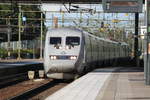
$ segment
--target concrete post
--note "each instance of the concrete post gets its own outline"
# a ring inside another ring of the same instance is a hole
[[[18,60],[22,59],[21,58],[20,52],[21,48],[21,5],[18,6],[19,8],[18,21],[18,32],[19,30],[18,37]]]
[[[41,11],[41,37],[40,41],[41,39],[40,44],[41,44],[40,47],[40,59],[44,58],[43,57],[43,38],[42,40],[43,34],[43,13]]]
[[[11,31],[10,22],[10,17],[9,15],[8,21],[7,25],[8,23],[8,35],[7,33],[8,41],[7,39],[8,43],[7,47],[8,53],[8,58],[10,55],[10,35]]]

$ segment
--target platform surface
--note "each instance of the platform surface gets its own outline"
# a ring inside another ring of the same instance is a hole
[[[5,61],[0,61],[0,79],[2,78],[3,80],[3,77],[7,77],[18,74],[22,73],[26,73],[31,70],[35,71],[42,70],[43,70],[43,62],[36,60],[27,60],[29,61],[25,60],[19,60],[21,61],[13,60],[9,60]]]
[[[52,95],[46,98],[46,100],[150,100],[150,86],[146,86],[145,84],[144,77],[143,69],[133,67],[135,68],[119,68],[113,69],[115,68],[102,69],[98,69],[92,72],[91,72],[84,76],[78,79],[65,87]]]
[[[19,60],[21,61],[13,60],[3,60],[5,61],[1,60],[0,63],[0,69],[4,68],[13,67],[27,65],[36,64],[40,64],[44,62],[39,60],[34,60],[30,59],[32,60]]]

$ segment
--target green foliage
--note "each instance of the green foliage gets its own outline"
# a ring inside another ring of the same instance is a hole
[[[2,48],[0,48],[0,58],[3,58],[7,56],[7,50]]]
[[[40,54],[39,56],[40,53],[40,50],[36,49],[37,50],[29,49],[22,49],[20,50],[21,58],[33,58],[34,55],[36,57],[34,58],[39,58]],[[5,59],[8,57],[8,51],[6,49],[0,48],[0,58]],[[12,58],[16,59],[18,56],[18,50],[11,50],[9,51],[10,53],[10,58]]]

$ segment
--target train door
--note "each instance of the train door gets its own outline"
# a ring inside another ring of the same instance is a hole
[[[92,38],[92,43],[91,41],[92,45],[92,59],[93,57],[92,62],[94,64],[92,64],[94,68],[96,64],[96,56],[97,58],[96,51],[96,43],[95,38]]]
[[[107,41],[106,52],[106,64],[108,64],[108,59],[109,61],[108,57],[109,59],[109,43]]]
[[[89,63],[91,64],[93,58],[92,57],[92,45],[91,41],[92,43],[90,36],[89,39]]]
[[[111,43],[109,43],[108,46],[108,63],[110,66],[111,62]]]
[[[102,63],[102,59],[103,55],[102,57],[103,52],[102,54],[103,50],[103,47],[101,39],[99,42],[98,40],[99,44],[98,42],[99,50],[99,56],[98,61],[99,59],[99,65],[103,64]]]
[[[88,65],[90,63],[91,59],[91,46],[90,39],[88,35],[86,35],[85,38],[85,54],[86,52],[85,57],[85,61]]]
[[[100,51],[99,53],[100,48],[99,47],[99,42],[97,38],[96,40],[96,47],[97,47],[96,51],[97,55],[97,59],[96,60],[98,66],[99,64],[99,57]]]
[[[114,55],[113,59],[115,60],[113,60],[116,64],[117,53],[116,55],[117,51],[117,46],[118,45],[114,44],[114,49],[113,53]]]
[[[98,53],[98,49],[97,45],[98,47],[97,40],[98,39],[94,38],[94,59],[95,57],[94,64],[95,66],[93,67],[97,66]]]
[[[104,42],[104,63],[106,66],[107,62],[107,58],[108,54],[107,52],[108,50],[107,51],[108,47],[108,43],[106,42]]]
[[[112,43],[110,43],[109,56],[109,60],[111,65],[112,63],[112,52],[113,50]]]
[[[103,64],[105,64],[106,56],[105,44],[104,40],[102,46],[103,44],[102,48],[103,47],[102,59],[103,57]]]

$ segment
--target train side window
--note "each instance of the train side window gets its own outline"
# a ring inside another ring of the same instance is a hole
[[[61,37],[50,37],[50,44],[53,45],[61,44]]]
[[[80,38],[78,37],[66,37],[66,45],[76,46],[80,44]]]

